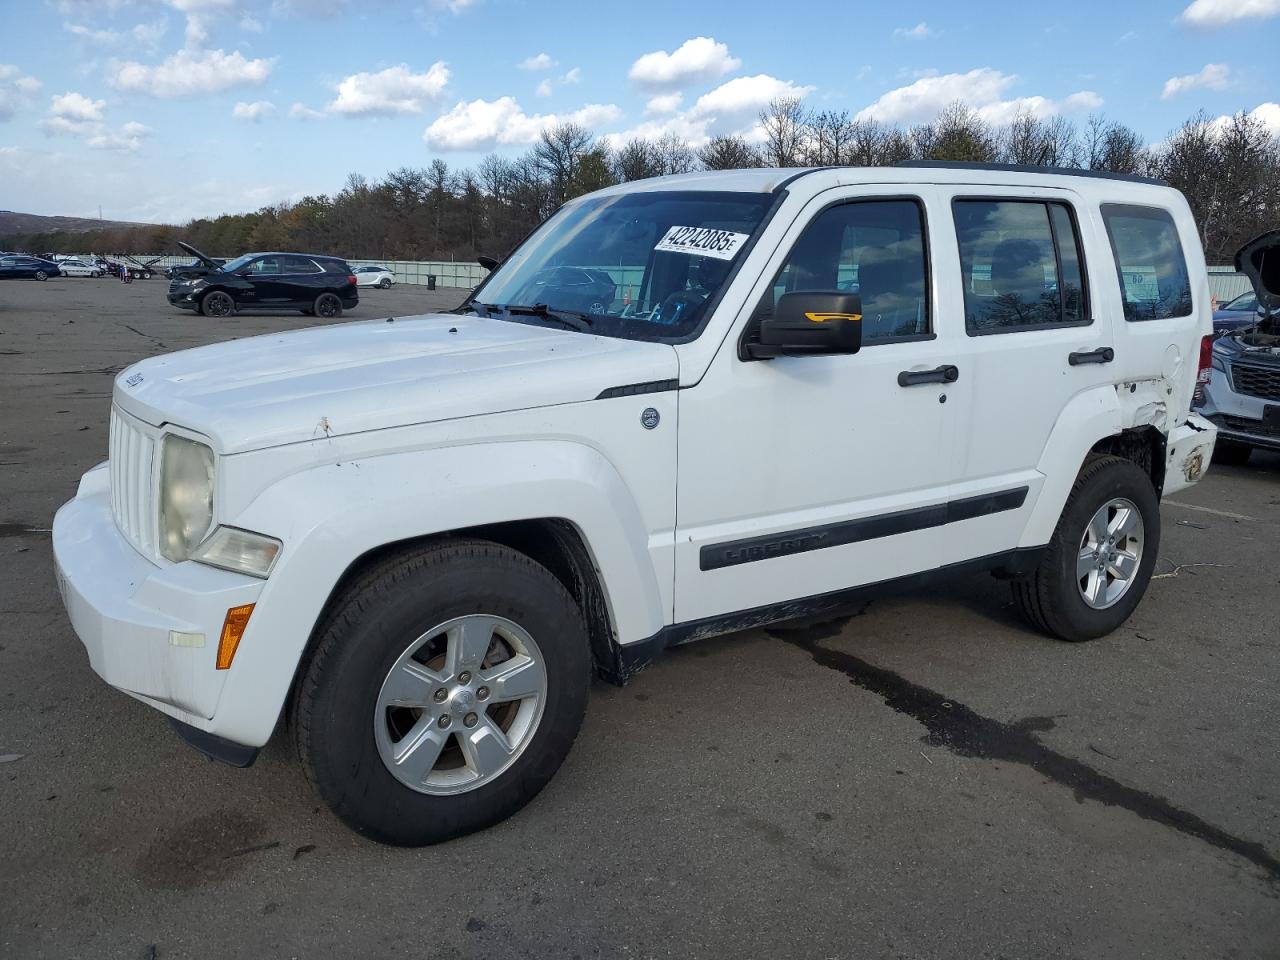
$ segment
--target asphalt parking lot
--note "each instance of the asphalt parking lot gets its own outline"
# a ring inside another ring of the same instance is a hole
[[[405,957],[1280,958],[1280,455],[1257,456],[1247,468],[1214,467],[1203,483],[1166,501],[1159,575],[1132,621],[1112,637],[1077,646],[1031,634],[1016,617],[1003,584],[979,575],[932,593],[876,602],[839,620],[733,635],[673,651],[624,690],[597,684],[578,745],[551,785],[521,814],[491,830],[434,849],[390,850],[354,836],[321,807],[280,734],[247,771],[209,763],[177,739],[159,714],[98,681],[64,616],[53,579],[48,526],[84,470],[105,458],[112,375],[141,356],[316,322],[294,314],[209,320],[169,308],[162,281],[59,280],[0,284],[0,958]],[[461,292],[400,287],[367,293],[349,319],[403,316],[456,304]]]

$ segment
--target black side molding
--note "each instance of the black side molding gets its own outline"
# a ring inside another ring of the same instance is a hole
[[[169,723],[176,733],[191,746],[210,759],[219,761],[237,767],[244,768],[252,765],[259,752],[259,748],[246,746],[211,734],[169,716]]]
[[[1030,488],[1023,487],[986,495],[960,499],[935,505],[704,546],[699,551],[699,568],[704,571],[906,533],[1019,508],[1023,505]]]
[[[1016,549],[891,579],[832,592],[667,626],[645,640],[623,645],[615,643],[616,667],[605,679],[622,686],[652,662],[664,649],[716,636],[752,629],[786,621],[839,614],[873,599],[894,595],[948,580],[956,576],[981,572],[993,572],[1006,579],[1026,575],[1037,567],[1046,546]]]
[[[679,381],[675,379],[669,379],[616,386],[603,390],[595,399],[600,400],[679,390]]]

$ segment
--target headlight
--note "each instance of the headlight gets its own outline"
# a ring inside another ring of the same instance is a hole
[[[188,281],[188,285],[193,289],[198,289],[208,284],[208,280],[201,278],[196,278]]]
[[[213,566],[266,579],[274,566],[282,546],[280,541],[264,535],[232,527],[219,526],[212,535],[195,549],[190,559]]]
[[[194,548],[203,540],[212,523],[213,488],[214,478],[213,453],[209,446],[169,433],[163,440],[161,463],[159,523],[161,555],[174,563],[189,559]]]

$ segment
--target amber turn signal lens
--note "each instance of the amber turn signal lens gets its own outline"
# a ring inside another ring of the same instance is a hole
[[[221,670],[229,669],[254,608],[254,603],[228,608],[221,632],[217,654],[216,669]]]

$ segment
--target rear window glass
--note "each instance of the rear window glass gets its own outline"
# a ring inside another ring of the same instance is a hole
[[[1113,251],[1123,301],[1125,320],[1144,321],[1188,316],[1192,311],[1189,273],[1175,224],[1169,213],[1163,209],[1133,205],[1103,204],[1101,210]]]

